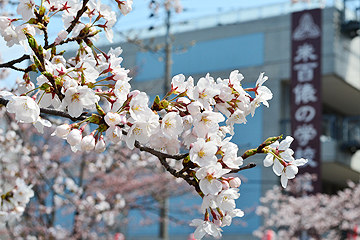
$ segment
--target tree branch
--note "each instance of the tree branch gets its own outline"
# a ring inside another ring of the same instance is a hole
[[[92,34],[87,34],[84,36],[80,36],[69,38],[65,40],[63,40],[59,43],[57,44],[53,43],[47,46],[44,46],[44,49],[49,49],[55,46],[57,46],[62,45],[67,43],[81,40],[89,38],[94,36],[97,34],[90,33]]]
[[[14,64],[21,63],[22,61],[30,59],[30,56],[26,54],[25,54],[19,58],[13,60],[5,63],[0,64],[0,68],[9,68],[19,71],[25,72],[25,69],[19,68],[14,66]]]
[[[86,119],[87,118],[86,114],[87,114],[86,112],[84,113],[80,116],[76,118],[73,117],[67,113],[63,111],[53,109],[45,108],[40,108],[40,112],[44,114],[47,114],[67,118],[73,121],[81,121]]]
[[[163,158],[164,159],[169,158],[177,160],[179,160],[183,159],[189,155],[188,153],[176,155],[172,155],[160,152],[151,148],[143,146],[137,141],[136,140],[134,146],[140,150],[140,151],[144,151],[149,153],[159,158]]]
[[[83,4],[82,8],[78,11],[76,16],[73,21],[72,21],[70,26],[65,30],[69,33],[70,33],[78,22],[83,13],[86,11],[87,7],[88,6],[86,6],[89,1],[90,0],[84,0],[83,3]]]
[[[241,167],[238,169],[231,170],[229,173],[236,173],[243,170],[250,169],[256,167],[256,164],[251,162],[249,163],[245,166]]]

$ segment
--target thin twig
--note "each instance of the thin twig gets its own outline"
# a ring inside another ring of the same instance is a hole
[[[256,164],[251,162],[249,163],[245,166],[241,167],[238,169],[231,170],[229,173],[236,173],[243,170],[250,169],[256,167]]]

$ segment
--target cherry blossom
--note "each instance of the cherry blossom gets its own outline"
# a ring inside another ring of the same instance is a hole
[[[40,109],[36,102],[31,98],[26,96],[12,96],[7,106],[7,111],[11,113],[15,113],[15,119],[18,121],[26,123],[32,123],[36,121],[39,117],[40,113]]]
[[[190,153],[190,158],[192,162],[197,163],[200,167],[210,165],[215,165],[217,161],[215,154],[218,150],[217,147],[214,142],[211,141],[207,142],[202,138],[198,138],[196,142],[194,143],[192,148],[190,150],[189,155]]]
[[[201,168],[197,171],[196,176],[200,180],[200,184],[199,184],[201,189],[204,194],[211,194],[215,195],[219,192],[220,192],[222,188],[221,182],[216,179],[231,171],[228,169],[222,169],[222,167],[220,163],[216,163],[218,164],[206,166]]]
[[[213,223],[208,221],[204,221],[200,219],[195,219],[190,223],[190,227],[191,226],[197,227],[194,233],[194,236],[197,240],[202,238],[207,234],[211,235],[215,237],[220,237],[222,236],[221,232],[222,230]]]
[[[293,179],[298,172],[298,166],[302,166],[306,164],[307,163],[307,159],[300,158],[302,159],[297,159],[289,163],[278,161],[274,161],[273,170],[276,175],[281,176],[281,185],[285,188],[286,188],[288,180],[289,179]]]

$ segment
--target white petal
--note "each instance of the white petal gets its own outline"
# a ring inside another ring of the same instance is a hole
[[[275,159],[273,167],[273,170],[276,175],[279,176],[281,175],[284,167],[283,166],[279,161],[278,159]]]
[[[281,184],[283,188],[286,188],[288,180],[288,179],[285,175],[284,173],[282,176],[281,174]]]
[[[270,167],[274,162],[274,158],[272,154],[267,154],[267,155],[263,161],[265,167]]]
[[[298,169],[297,167],[293,165],[290,165],[286,167],[286,176],[288,179],[292,179],[296,177],[294,176],[298,173]]]

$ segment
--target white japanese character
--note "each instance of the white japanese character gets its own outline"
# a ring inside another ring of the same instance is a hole
[[[314,62],[310,62],[312,63],[303,63],[294,65],[294,69],[299,72],[297,72],[297,78],[299,82],[312,81],[314,77],[314,70],[318,65],[318,63]]]
[[[314,128],[313,124],[304,124],[297,127],[294,133],[294,135],[300,146],[304,146],[308,144],[310,140],[314,139],[316,137],[317,133],[316,129]]]
[[[314,54],[315,49],[312,44],[305,43],[302,45],[298,46],[296,53],[297,54],[294,59],[295,62],[299,62],[301,60],[305,62],[308,62],[310,58],[310,60],[316,60],[318,55]]]
[[[316,102],[317,100],[316,94],[316,90],[312,84],[306,83],[304,84],[298,84],[293,90],[294,95],[295,93],[295,104],[299,105],[299,104],[303,103],[306,104],[310,102]]]
[[[295,117],[296,121],[301,122],[309,122],[314,119],[315,115],[316,115],[316,111],[314,107],[308,105],[304,105],[297,109],[295,113]]]
[[[316,149],[309,146],[308,146],[304,149],[303,149],[300,147],[297,148],[295,152],[295,157],[296,159],[300,158],[304,158],[308,159],[308,161],[307,165],[309,165],[311,167],[317,167],[318,164],[314,159],[316,155]]]
[[[308,38],[313,38],[311,39],[317,38],[321,36],[321,31],[319,26],[315,24],[312,16],[310,13],[306,13],[302,15],[299,21],[299,25],[296,28],[293,33],[293,39],[299,41],[304,40]]]

